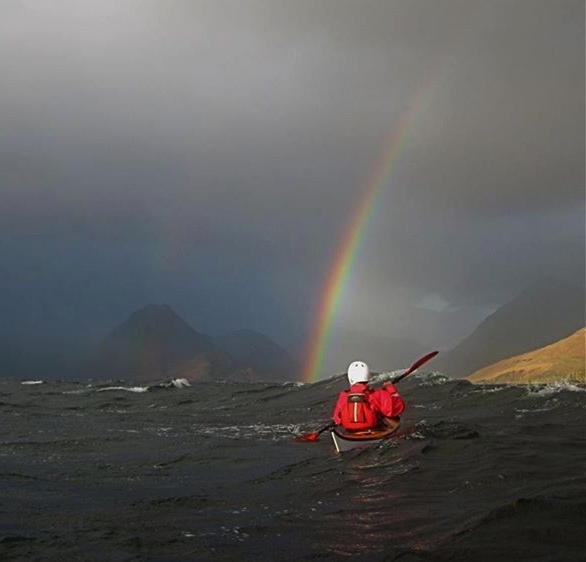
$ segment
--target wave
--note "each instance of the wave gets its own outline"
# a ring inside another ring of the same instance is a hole
[[[454,379],[438,371],[424,372],[416,372],[409,376],[409,378],[418,380],[420,385],[427,386],[431,386],[444,384],[454,380]],[[371,376],[370,381],[372,383],[382,383],[389,382],[405,373],[407,369],[398,369],[400,370],[387,371],[375,374]]]
[[[192,386],[188,379],[184,378],[175,378],[167,381],[145,386],[109,386],[96,389],[98,392],[119,390],[124,391],[138,393],[143,393],[154,390],[159,389],[173,388],[180,389],[187,388]]]
[[[149,386],[150,389],[161,388],[178,388],[178,389],[190,387],[192,386],[188,379],[184,378],[174,378],[167,381],[165,381]]]
[[[243,425],[227,425],[221,426],[199,425],[194,425],[193,428],[197,434],[212,436],[218,436],[230,439],[238,439],[242,438],[279,440],[288,439],[292,440],[293,436],[299,433],[299,425],[293,424],[261,424]]]
[[[586,385],[581,385],[568,381],[558,381],[560,382],[550,383],[543,385],[532,384],[523,386],[527,389],[527,394],[529,395],[545,397],[557,394],[564,391],[571,392],[586,392]]]
[[[80,395],[94,392],[115,391],[123,391],[135,393],[143,393],[160,389],[181,389],[188,388],[192,386],[188,379],[182,378],[176,378],[154,384],[143,386],[132,386],[116,385],[100,387],[95,387],[91,384],[87,384],[82,388],[70,390],[62,391],[62,394],[75,395]],[[80,382],[75,382],[75,384],[83,384]]]
[[[78,395],[82,394],[86,394],[92,391],[94,389],[90,388],[83,388],[84,389],[80,389],[65,391],[63,391],[62,394]],[[91,387],[91,385],[88,385],[88,387]]]
[[[133,387],[115,386],[107,387],[97,389],[97,392],[110,391],[120,390],[129,392],[140,393],[148,392],[151,387],[141,387],[137,386]]]

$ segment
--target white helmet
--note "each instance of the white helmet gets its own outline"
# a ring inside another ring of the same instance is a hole
[[[359,382],[368,382],[370,377],[370,373],[369,368],[367,364],[361,361],[353,361],[349,366],[347,372],[348,378],[350,385],[355,384]]]

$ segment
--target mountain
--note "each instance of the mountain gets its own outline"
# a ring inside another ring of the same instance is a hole
[[[213,339],[196,331],[180,317],[168,305],[149,305],[129,316],[127,320],[117,327],[103,340],[98,349],[87,363],[84,372],[97,378],[119,378],[141,380],[149,380],[167,378],[184,378],[201,381],[212,380],[278,381],[295,380],[297,373],[297,366],[287,352],[263,334],[249,330],[241,330]]]
[[[237,367],[247,373],[249,377],[259,380],[282,381],[293,380],[297,378],[299,367],[288,352],[266,336],[253,330],[238,330],[216,338],[214,342],[217,348],[229,354],[234,360]]]
[[[223,351],[217,351],[200,353],[189,359],[178,363],[174,368],[167,372],[167,377],[174,378],[184,378],[194,381],[227,380],[255,380],[248,375],[240,372],[231,356]]]
[[[536,350],[504,360],[479,370],[467,377],[471,381],[477,383],[547,383],[565,380],[569,380],[586,383],[586,329],[582,328],[570,336],[554,343]]]
[[[147,379],[166,377],[179,370],[180,367],[197,358],[209,364],[205,371],[205,377],[210,376],[219,376],[225,365],[230,365],[230,360],[225,357],[218,359],[218,353],[211,339],[193,329],[167,305],[149,305],[131,315],[127,320],[117,327],[105,338],[88,366],[91,373],[96,377]],[[222,367],[218,370],[215,365],[222,362]],[[199,375],[204,376],[200,368]]]
[[[510,302],[500,308],[481,323],[472,333],[453,349],[437,359],[436,368],[456,377],[463,377],[495,362],[542,347],[568,336],[585,325],[585,295],[583,286],[576,286],[552,280],[538,283],[530,287]]]

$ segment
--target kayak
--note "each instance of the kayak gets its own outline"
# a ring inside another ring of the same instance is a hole
[[[412,434],[417,430],[417,426],[411,426],[402,431],[393,432],[391,429],[373,430],[369,430],[357,432],[348,432],[338,426],[330,431],[337,453],[345,452],[354,449],[370,447],[378,444],[384,441],[394,439],[399,439]]]
[[[388,438],[393,434],[393,430],[388,429],[376,430],[368,430],[356,432],[345,432],[341,427],[337,427],[330,431],[337,452],[339,453],[348,451],[357,448],[369,447],[380,443],[384,440]]]

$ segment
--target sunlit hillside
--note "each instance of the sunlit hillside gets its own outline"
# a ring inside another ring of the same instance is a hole
[[[586,351],[585,346],[586,328],[582,328],[570,336],[554,343],[530,352],[503,360],[481,369],[475,372],[467,378],[473,382],[508,383],[546,383],[567,380],[586,383]]]

